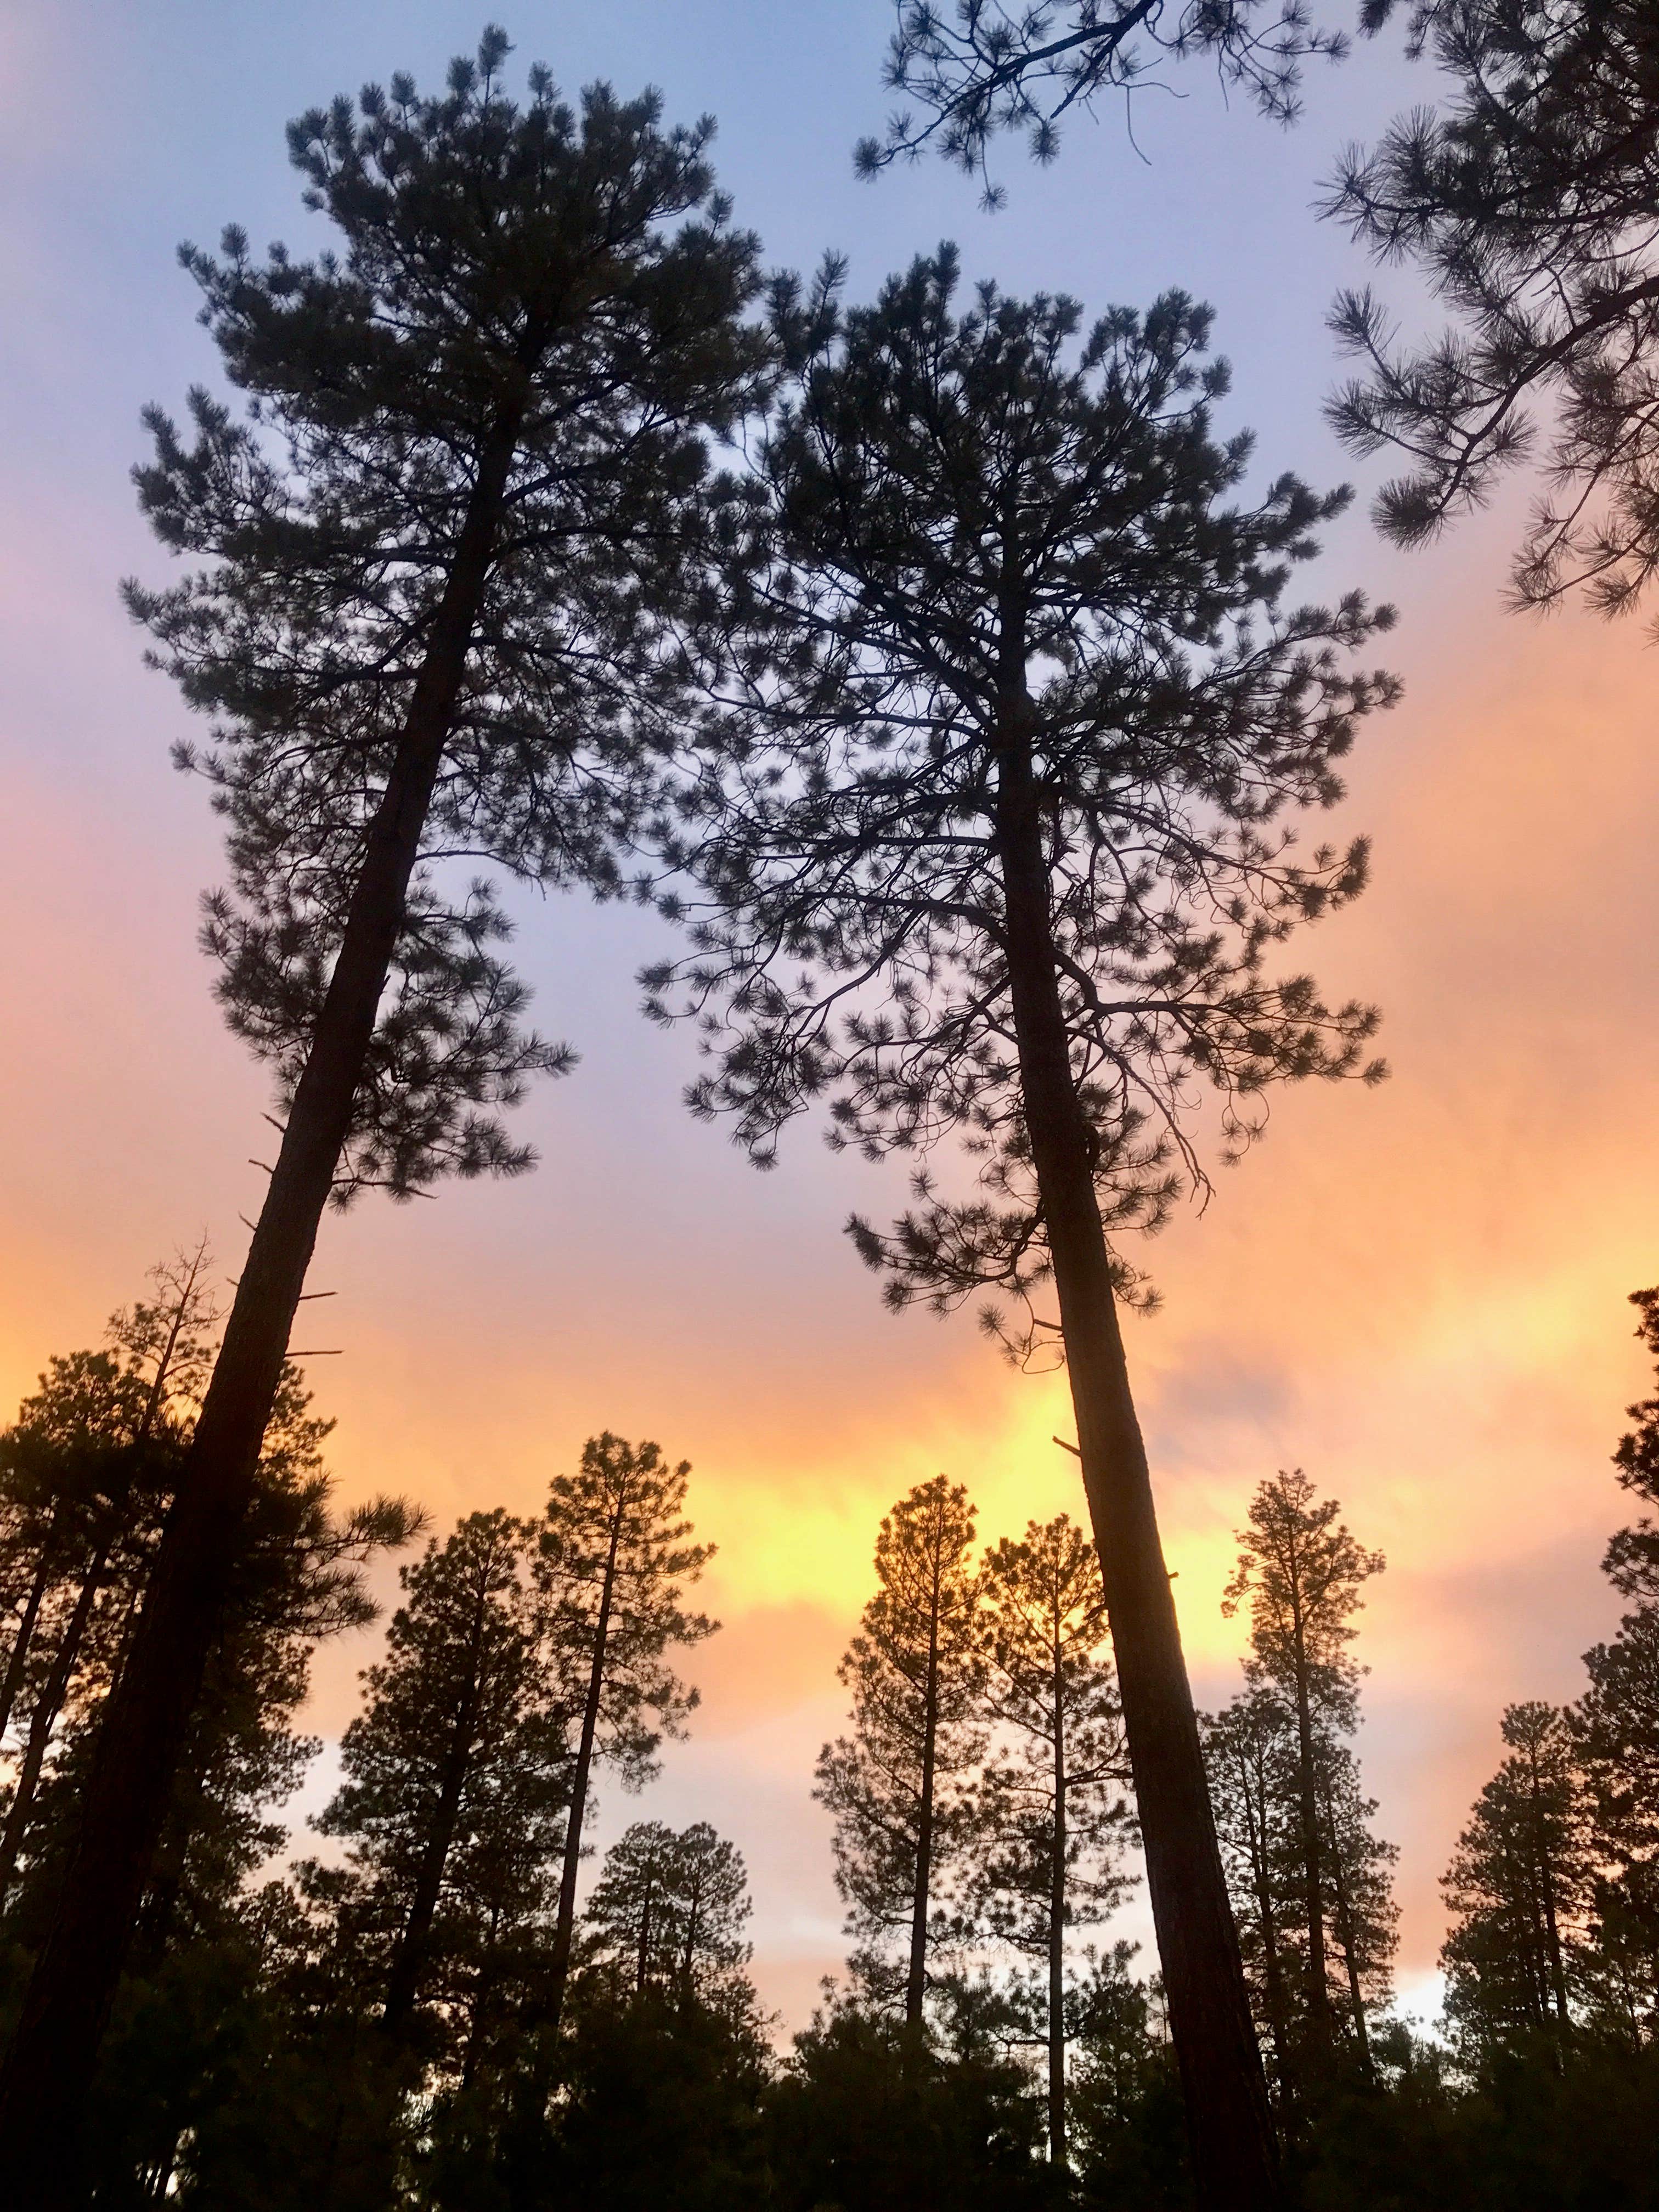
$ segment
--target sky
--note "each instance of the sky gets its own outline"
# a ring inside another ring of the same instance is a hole
[[[1279,131],[1194,67],[1073,129],[1049,171],[1000,149],[1008,206],[986,214],[970,182],[933,161],[857,182],[850,145],[882,119],[886,0],[617,0],[585,9],[537,2],[506,17],[520,64],[545,58],[562,84],[659,85],[671,120],[714,113],[720,175],[775,266],[846,252],[854,297],[948,236],[971,276],[1074,294],[1091,311],[1178,286],[1211,301],[1236,383],[1220,427],[1256,428],[1261,468],[1359,486],[1310,585],[1391,599],[1404,703],[1364,727],[1337,827],[1373,836],[1374,885],[1298,951],[1330,992],[1380,1003],[1391,1080],[1281,1096],[1264,1144],[1143,1252],[1164,1303],[1127,1336],[1196,1695],[1213,1706],[1237,1687],[1242,1630],[1218,1606],[1251,1490],[1276,1468],[1301,1465],[1388,1561],[1363,1617],[1364,1773],[1399,1858],[1402,1989],[1426,2002],[1443,1929],[1437,1882],[1474,1796],[1497,1763],[1505,1703],[1577,1693],[1582,1652],[1617,1625],[1598,1558],[1623,1506],[1608,1458],[1645,1373],[1626,1294],[1656,1279],[1656,659],[1641,629],[1506,613],[1501,590],[1527,487],[1425,553],[1399,554],[1370,533],[1363,497],[1383,471],[1343,457],[1320,416],[1337,368],[1323,322],[1336,288],[1368,272],[1312,206],[1338,153],[1426,89],[1397,52],[1376,47],[1313,76],[1302,122]],[[680,1104],[696,1045],[637,1018],[635,971],[664,944],[649,919],[562,897],[515,905],[538,1024],[581,1054],[517,1116],[542,1162],[529,1179],[456,1187],[404,1209],[371,1200],[324,1228],[305,1341],[340,1350],[309,1365],[343,1497],[398,1489],[446,1522],[479,1505],[528,1510],[604,1427],[692,1460],[691,1512],[718,1551],[705,1589],[724,1627],[689,1661],[703,1705],[646,1799],[603,1794],[600,1843],[634,1817],[713,1820],[749,1861],[762,1995],[795,2026],[842,1954],[825,1817],[810,1799],[812,1760],[843,1712],[834,1668],[869,1591],[875,1523],[896,1496],[939,1470],[969,1486],[988,1541],[1079,1504],[1063,1377],[1013,1372],[964,1318],[891,1317],[841,1231],[849,1209],[878,1213],[893,1183],[796,1127],[766,1177]],[[191,718],[143,659],[117,581],[165,575],[128,485],[147,401],[174,407],[215,366],[173,247],[240,221],[256,240],[313,240],[282,143],[290,114],[402,68],[429,85],[484,18],[446,1],[60,1],[49,11],[0,0],[0,1419],[52,1355],[91,1342],[160,1255],[204,1231],[233,1275],[268,1158],[264,1080],[217,1020],[194,940],[197,899],[219,866],[205,793],[167,766]],[[308,1724],[332,1744],[374,1639],[323,1654]],[[295,1816],[328,1794],[326,1751]]]

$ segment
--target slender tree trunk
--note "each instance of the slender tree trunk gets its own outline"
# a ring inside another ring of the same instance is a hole
[[[1263,1951],[1263,1981],[1281,2108],[1281,2126],[1288,2120],[1294,2101],[1293,2075],[1288,2055],[1288,2018],[1276,1913],[1273,1905],[1267,1838],[1267,1783],[1265,1774],[1258,1774],[1260,1791],[1253,1797],[1249,1769],[1242,1766],[1245,1811]]]
[[[1146,1455],[1134,1408],[1093,1175],[1093,1141],[1077,1099],[1057,980],[1049,908],[1050,884],[1030,757],[1036,716],[1025,688],[1023,647],[1011,653],[999,719],[996,840],[1003,872],[1007,958],[1027,1128],[1054,1268],[1084,1476],[1105,1589],[1170,2018],[1188,2115],[1199,2201],[1205,2212],[1260,2212],[1279,2203],[1270,2112],[1215,1832],[1194,1711],[1158,1527]]]
[[[1329,1835],[1332,1877],[1339,1936],[1343,1951],[1352,2014],[1363,2077],[1369,2086],[1376,2086],[1356,1953],[1356,1931],[1336,1824],[1334,1802],[1328,1780],[1323,1792]]]
[[[214,1635],[227,1597],[263,1441],[320,1219],[335,1176],[406,907],[406,897],[491,567],[534,356],[526,352],[522,389],[502,405],[481,452],[473,491],[348,910],[342,941],[180,1481],[161,1541],[127,1666],[105,1708],[77,1837],[53,1922],[30,1978],[15,2037],[0,2079],[0,2162],[18,2198],[46,2212],[74,2203],[78,2188],[65,2147],[79,2141],[81,2113]]]
[[[1052,1833],[1048,1910],[1048,2158],[1055,2175],[1064,2176],[1069,2168],[1066,2130],[1065,1984],[1065,1918],[1066,1888],[1067,1818],[1064,1680],[1061,1648],[1057,1626],[1053,1649],[1053,1780],[1054,1808]]]
[[[934,1820],[934,1799],[937,1749],[939,1633],[940,1601],[940,1534],[936,1526],[928,1650],[924,1696],[922,1763],[919,1802],[910,1938],[906,1990],[906,2027],[914,2035],[922,2023],[927,1985],[927,1956]]]
[[[1534,1849],[1546,1933],[1550,1984],[1559,2041],[1565,2051],[1571,2026],[1547,1816],[1543,1813],[1535,1763],[1530,1761],[1530,1785],[1534,1813]]]
[[[473,1753],[477,1725],[483,1632],[486,1611],[485,1569],[481,1565],[471,1635],[471,1668],[453,1718],[432,1827],[422,1856],[410,1907],[392,1960],[380,2025],[383,2032],[396,2043],[405,2039],[426,1961],[426,1954]]]
[[[1311,2051],[1316,2070],[1328,2069],[1333,2036],[1324,1927],[1324,1892],[1312,1713],[1306,1666],[1298,1633],[1296,1659],[1298,1747],[1298,1796],[1303,1850],[1304,1899],[1307,1929],[1307,1999]]]
[[[465,2095],[475,2086],[498,1968],[497,1954],[500,1933],[501,1911],[497,1905],[491,1907],[489,1929],[475,1978],[471,2008],[460,2081],[460,2089]]]
[[[637,1952],[635,1991],[636,1997],[642,1996],[648,1978],[652,1919],[653,1885],[648,1875],[641,1905],[640,1933]]]
[[[43,1541],[40,1558],[11,1648],[3,1680],[0,1684],[0,1740],[4,1737],[25,1674],[40,1609],[50,1583],[61,1507],[54,1511],[52,1522]]]
[[[573,1946],[576,1891],[581,1853],[582,1833],[605,1680],[605,1670],[619,1547],[627,1502],[625,1480],[614,1511],[594,1640],[568,1819],[554,1944],[550,1967],[546,2027],[556,2033],[561,2022]]]
[[[682,1977],[684,1990],[688,1999],[692,1990],[700,1908],[700,1888],[695,1878],[688,1902],[685,1941],[683,1952]]]
[[[29,1734],[0,1847],[0,1910],[3,1906],[15,1876],[53,1729],[72,1680],[107,1563],[110,1540],[106,1538],[94,1552],[48,1677],[32,1714]]]

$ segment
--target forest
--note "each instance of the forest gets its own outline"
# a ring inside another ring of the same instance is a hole
[[[1367,1782],[1368,1613],[1389,1563],[1310,1451],[1261,1462],[1228,1504],[1237,1678],[1206,1711],[1188,1650],[1207,1627],[1165,1548],[1170,1410],[1147,1389],[1139,1323],[1161,1304],[1146,1240],[1214,1205],[1291,1091],[1384,1085],[1378,1006],[1302,969],[1306,933],[1347,915],[1371,884],[1372,841],[1335,816],[1375,728],[1407,721],[1392,606],[1338,574],[1369,541],[1408,553],[1516,516],[1507,614],[1647,611],[1659,550],[1659,16],[1630,0],[1364,0],[1352,23],[1300,0],[896,0],[884,131],[843,149],[872,195],[911,168],[967,182],[973,217],[870,286],[833,250],[806,273],[774,265],[715,169],[714,120],[672,120],[673,88],[567,90],[493,25],[434,82],[396,69],[287,123],[299,250],[228,227],[177,257],[199,322],[184,404],[149,405],[131,483],[153,558],[120,597],[185,724],[172,764],[205,784],[223,872],[198,908],[214,1003],[268,1097],[246,1245],[186,1233],[82,1348],[52,1352],[0,1438],[0,2176],[24,2212],[158,2205],[277,2212],[1133,2208],[1253,2212],[1659,2207],[1659,1297],[1623,1279],[1653,1395],[1605,1405],[1606,1463],[1571,1469],[1599,1514],[1607,1619],[1562,1702],[1519,1683],[1491,1720],[1502,1747],[1441,1869],[1437,2011],[1401,2002],[1401,1845]],[[842,1957],[805,2025],[762,1993],[744,1819],[680,1820],[663,1775],[694,1766],[715,1620],[706,1475],[632,1417],[536,1460],[537,1503],[484,1452],[441,1511],[381,1452],[378,1494],[336,1473],[316,1252],[380,1204],[529,1176],[538,1162],[514,1115],[577,1056],[532,1026],[523,895],[652,932],[634,994],[649,1024],[696,1054],[684,1105],[763,1170],[815,1129],[856,1210],[890,1168],[901,1211],[846,1218],[895,1334],[969,1312],[1015,1382],[1062,1377],[1068,1510],[985,1514],[951,1471],[903,1485],[860,1541],[830,1740],[802,1769],[843,1915]],[[1376,68],[1389,50],[1424,100],[1339,161],[1309,220],[1343,235],[1355,280],[1333,303],[1327,429],[1377,478],[1368,526],[1243,429],[1211,307],[1178,287],[1123,305],[981,276],[974,240],[1035,175],[1196,67],[1268,127],[1299,128],[1310,71]],[[359,1659],[349,1718],[325,1747],[315,1685]],[[1408,293],[1444,327],[1402,337]]]

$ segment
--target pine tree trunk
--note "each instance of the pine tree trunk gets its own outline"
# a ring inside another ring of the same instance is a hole
[[[653,1885],[647,1875],[642,1902],[636,1962],[635,1997],[641,1997],[647,1984],[652,1929]]]
[[[1555,2013],[1557,2037],[1564,2052],[1571,2027],[1547,1816],[1543,1813],[1534,1759],[1529,1761],[1530,1784],[1534,1813],[1534,1846],[1545,1927],[1551,1995]]]
[[[481,1565],[471,1637],[471,1668],[453,1720],[432,1828],[422,1852],[410,1908],[392,1960],[381,2021],[381,2030],[395,2042],[403,2040],[412,2016],[470,1766],[477,1730],[486,1601],[483,1568]]]
[[[50,1583],[63,1507],[56,1507],[42,1545],[39,1560],[9,1657],[5,1675],[0,1685],[0,1740],[3,1740],[23,1679],[42,1603]]]
[[[688,1999],[692,1990],[700,1908],[700,1890],[695,1877],[688,1904],[685,1942],[684,1946],[682,1976],[684,1988]]]
[[[934,1567],[924,1703],[922,1763],[918,1808],[916,1852],[913,1885],[912,1918],[906,1989],[906,2027],[913,2034],[920,2030],[923,2017],[927,1984],[927,1955],[933,1834],[938,1706],[938,1648],[941,1596],[940,1534],[935,1527]]]
[[[1334,1802],[1328,1782],[1324,1795],[1329,1835],[1334,1895],[1336,1905],[1339,1939],[1342,1946],[1353,2024],[1364,2079],[1369,2086],[1375,2087],[1376,2078],[1356,1954],[1356,1932],[1338,1835]]]
[[[1304,1899],[1307,1929],[1307,1998],[1312,2059],[1316,2071],[1328,2070],[1332,2050],[1333,2034],[1323,1920],[1324,1893],[1311,1705],[1305,1660],[1298,1634],[1297,1657],[1299,1814],[1303,1847]]]
[[[131,1653],[100,1725],[77,1839],[52,1923],[30,1978],[15,2038],[0,2078],[0,2168],[38,2212],[73,2204],[77,2189],[64,2147],[79,2140],[80,2117],[215,1633],[227,1598],[263,1440],[323,1211],[330,1195],[405,910],[407,895],[493,558],[528,386],[502,405],[480,455],[477,475],[383,794],[369,830],[338,953],[174,1501],[163,1531]]]
[[[1060,1645],[1057,1632],[1054,1646],[1053,1685],[1054,1749],[1053,1776],[1054,1810],[1052,1833],[1048,1910],[1048,2156],[1054,2174],[1064,2177],[1068,2168],[1066,2106],[1065,1924],[1067,1832],[1064,1679]]]
[[[1287,2012],[1276,1913],[1273,1908],[1267,1837],[1267,1783],[1264,1774],[1259,1799],[1252,1798],[1250,1776],[1246,1769],[1243,1772],[1247,1825],[1249,1832],[1252,1871],[1263,1944],[1263,1982],[1281,2106],[1281,2126],[1288,2120],[1294,2100],[1293,2075],[1289,2058]],[[1261,1812],[1259,1826],[1255,1815],[1258,1802]]]
[[[107,1562],[109,1543],[106,1538],[94,1553],[47,1679],[32,1715],[29,1734],[0,1847],[0,1911],[10,1890],[34,1802],[52,1730],[71,1682]]]
[[[1003,873],[1007,959],[1027,1129],[1054,1270],[1086,1492],[1103,1577],[1171,2032],[1183,2088],[1200,2205],[1207,2212],[1263,2212],[1279,2203],[1271,2118],[1215,1832],[1194,1712],[1158,1526],[1146,1451],[1133,1405],[1093,1176],[1093,1141],[1076,1096],[1058,984],[1049,908],[1050,884],[1030,757],[1036,716],[1024,685],[1024,652],[1014,652],[1000,708],[995,837]]]
[[[575,1897],[581,1853],[582,1833],[605,1680],[605,1670],[619,1547],[626,1504],[625,1487],[617,1504],[611,1528],[599,1608],[595,1625],[593,1647],[568,1820],[554,1943],[550,1963],[545,2026],[556,2033],[561,2023],[573,1947]]]

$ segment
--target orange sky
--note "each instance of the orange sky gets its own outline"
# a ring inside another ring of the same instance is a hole
[[[1400,601],[1407,703],[1364,731],[1342,823],[1375,836],[1376,885],[1301,953],[1331,990],[1382,1002],[1390,1083],[1282,1097],[1266,1145],[1146,1253],[1167,1303],[1129,1333],[1189,1656],[1206,1702],[1231,1692],[1240,1635],[1217,1605],[1250,1487],[1277,1465],[1302,1464],[1390,1560],[1365,1615],[1366,1771],[1401,1857],[1402,1974],[1421,1978],[1439,1943],[1437,1880],[1468,1802],[1495,1762],[1503,1703],[1574,1692],[1579,1652],[1617,1619],[1596,1560],[1622,1506],[1607,1461],[1644,1370],[1625,1294],[1656,1279],[1655,868],[1659,664],[1637,629],[1506,617],[1497,604],[1508,514],[1406,561],[1345,525],[1331,587],[1358,577]],[[562,902],[526,911],[520,948],[543,1026],[581,1048],[578,1073],[538,1093],[521,1119],[544,1157],[535,1177],[396,1210],[372,1201],[325,1229],[306,1340],[344,1347],[313,1370],[343,1491],[406,1488],[441,1518],[479,1503],[529,1507],[591,1430],[607,1425],[688,1456],[723,1633],[696,1656],[706,1706],[652,1809],[715,1820],[750,1859],[763,1987],[797,2018],[837,1948],[824,1830],[808,1796],[812,1758],[840,1710],[833,1665],[866,1592],[875,1520],[898,1492],[940,1468],[970,1486],[988,1539],[1077,1501],[1062,1382],[1012,1374],[964,1321],[889,1318],[838,1229],[848,1207],[878,1208],[881,1178],[799,1132],[765,1179],[677,1104],[692,1048],[637,1022],[630,976],[654,937],[640,917]],[[81,6],[80,37],[107,29],[114,155],[60,196],[39,109],[15,99],[8,180],[22,216],[0,248],[8,299],[8,502],[0,526],[0,897],[6,1050],[0,1068],[0,1409],[13,1406],[48,1354],[89,1340],[156,1255],[206,1225],[229,1273],[260,1182],[262,1082],[217,1024],[191,943],[196,891],[216,870],[204,801],[164,763],[182,714],[138,661],[112,588],[147,552],[124,489],[137,403],[207,368],[167,249],[254,202],[289,226],[276,127],[297,104],[412,57],[398,11],[366,7],[349,33],[304,9],[318,52],[256,27],[222,53],[125,52],[118,16]],[[818,199],[780,196],[772,127],[686,52],[563,57],[547,24],[519,31],[570,80],[601,65],[720,107],[742,210],[794,258],[854,234],[876,272],[947,226],[1018,275],[1073,254],[1087,297],[1145,296],[1152,280],[1095,273],[1105,249],[1078,207],[1145,186],[1101,133],[1068,150],[1066,178],[1021,179],[1006,228],[979,233],[966,190],[928,171],[862,198],[828,166]],[[1338,472],[1313,410],[1331,370],[1317,319],[1344,254],[1307,216],[1318,115],[1290,141],[1238,123],[1237,173],[1276,193],[1273,235],[1308,241],[1280,325],[1251,319],[1264,272],[1241,270],[1225,216],[1180,239],[1197,269],[1165,270],[1217,295],[1239,391],[1226,422],[1263,422],[1265,459]],[[338,1732],[362,1650],[331,1654],[320,1671],[315,1726]],[[825,77],[826,133],[864,127],[862,67]],[[472,35],[467,13],[424,9],[416,66]],[[38,38],[15,69],[43,85],[64,64],[69,35]],[[140,110],[173,99],[180,129],[152,152]]]

